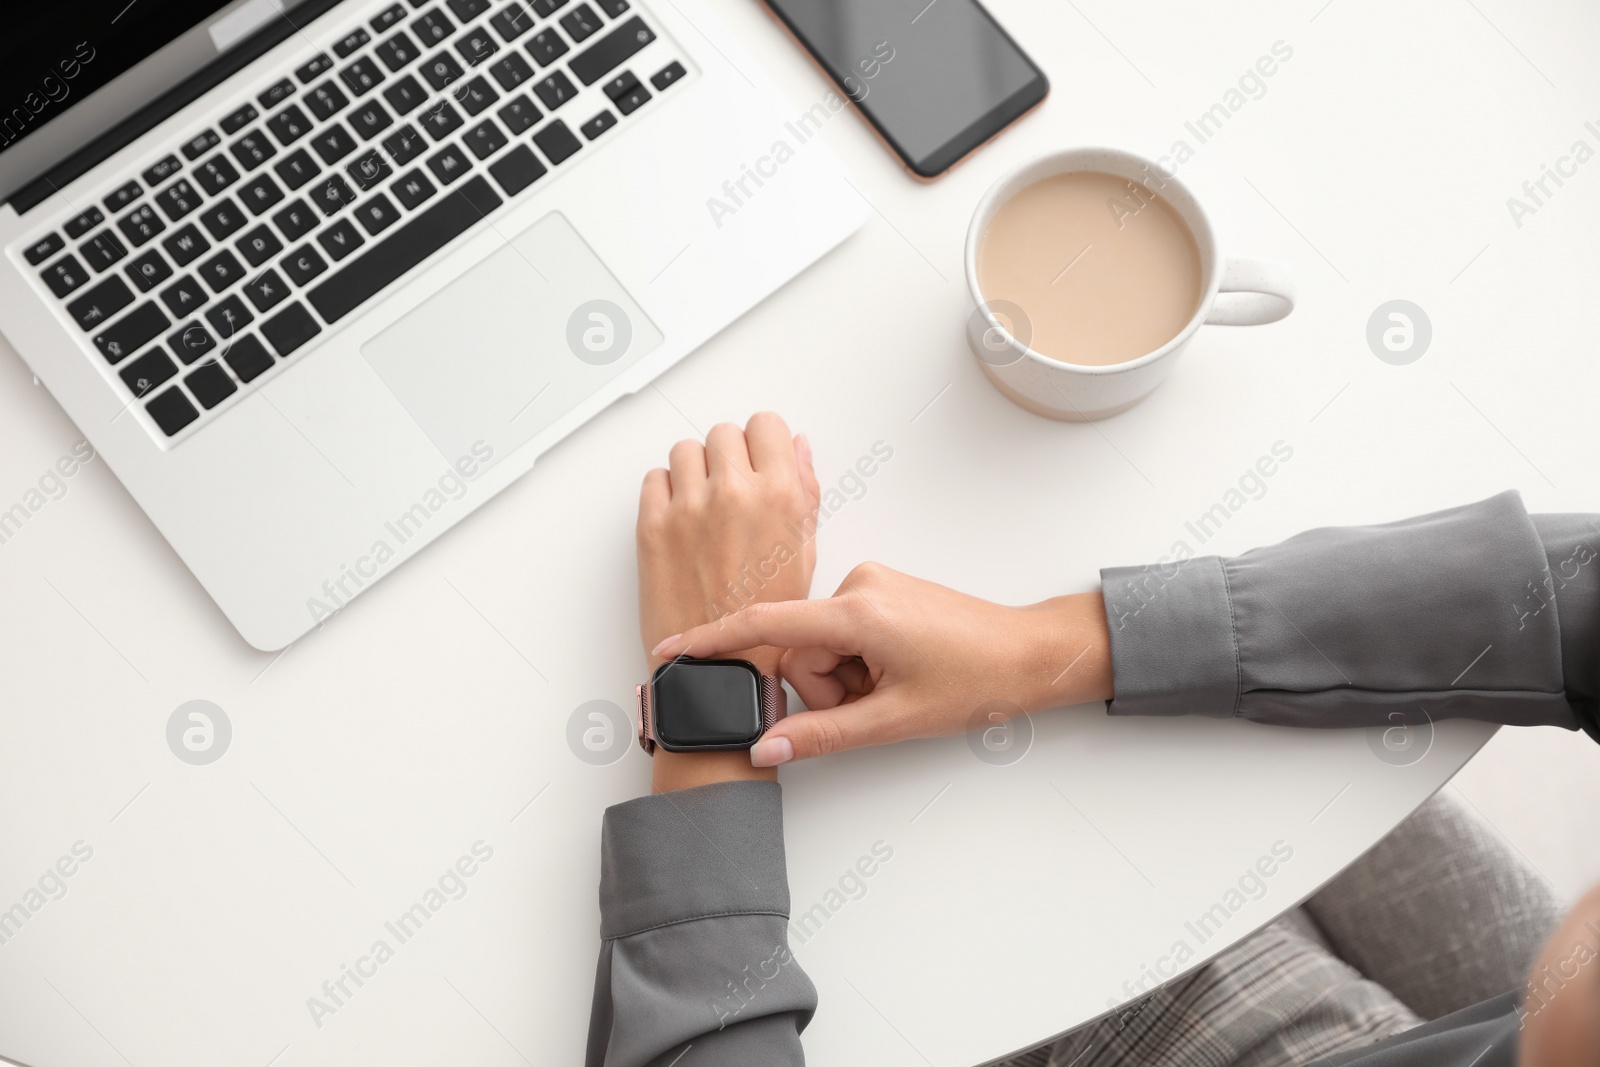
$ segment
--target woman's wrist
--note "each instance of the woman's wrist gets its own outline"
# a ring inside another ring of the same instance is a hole
[[[663,793],[710,784],[735,781],[776,781],[776,768],[753,768],[746,750],[706,752],[671,752],[658,748],[653,756],[652,793]]]
[[[1020,680],[1015,702],[1027,712],[1094,701],[1110,700],[1113,695],[1113,678],[1109,636],[1102,594],[1098,591],[1057,597],[1020,610],[1016,648],[1021,659],[1014,676]]]

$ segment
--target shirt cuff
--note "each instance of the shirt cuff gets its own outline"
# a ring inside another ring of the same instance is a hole
[[[1237,713],[1240,690],[1239,664],[1226,574],[1219,557],[1206,556],[1163,564],[1102,569],[1102,590],[1110,639],[1114,692],[1107,711],[1114,715],[1198,715],[1229,718]]]
[[[715,784],[638,798],[608,808],[604,816],[600,894],[602,939],[612,939],[675,923],[718,915],[767,914],[788,918],[790,904],[782,830],[781,787],[773,781],[742,781]]]

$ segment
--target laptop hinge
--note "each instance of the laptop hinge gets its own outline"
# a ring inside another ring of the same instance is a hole
[[[64,186],[102,162],[289,37],[302,31],[314,20],[339,4],[343,0],[308,0],[280,13],[262,28],[216,58],[212,62],[90,142],[17,191],[8,200],[20,215],[39,205]]]

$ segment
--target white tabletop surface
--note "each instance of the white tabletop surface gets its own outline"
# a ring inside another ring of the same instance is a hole
[[[939,183],[914,184],[848,113],[824,128],[876,213],[856,237],[658,382],[587,426],[511,489],[280,658],[255,653],[239,639],[101,462],[91,463],[0,549],[0,909],[15,903],[78,840],[94,854],[0,951],[0,1052],[40,1067],[131,1064],[578,1063],[592,988],[600,811],[646,788],[648,761],[636,749],[600,768],[575,759],[565,740],[569,716],[591,699],[624,705],[643,664],[636,627],[633,522],[639,476],[679,438],[773,407],[811,436],[825,487],[883,441],[894,454],[822,527],[817,593],[867,558],[1008,603],[1092,587],[1098,566],[1155,559],[1183,538],[1200,551],[1239,551],[1315,524],[1388,520],[1518,487],[1535,510],[1593,508],[1594,294],[1600,290],[1600,162],[1586,162],[1517,226],[1505,202],[1581,142],[1600,149],[1600,76],[1592,62],[1600,11],[1574,0],[1536,7],[1494,0],[1244,2],[1228,4],[994,1],[993,9],[1053,79],[1046,106]],[[1098,1015],[1183,941],[1200,962],[1316,890],[1438,788],[1490,735],[1480,724],[1441,725],[1425,758],[1403,767],[1377,759],[1366,732],[1296,732],[1214,720],[1115,720],[1082,708],[1035,716],[1033,748],[1016,764],[987,765],[959,738],[864,752],[784,770],[790,879],[795,911],[838,905],[797,953],[822,994],[805,1042],[812,1062],[960,1066],[1007,1054]],[[1197,151],[1180,171],[1210,206],[1226,248],[1292,263],[1302,303],[1281,325],[1202,331],[1167,384],[1138,409],[1096,426],[1056,424],[1018,411],[988,386],[963,345],[962,236],[974,201],[1009,166],[1062,145],[1105,142],[1159,155],[1181,138]],[[0,359],[0,508],[19,501],[80,435],[9,350]],[[315,1025],[306,1003],[480,840],[494,856],[334,1014]],[[724,0],[724,24],[802,110],[827,86],[753,2]],[[1432,319],[1431,349],[1406,367],[1380,362],[1364,341],[1368,315],[1391,298],[1414,301]],[[208,767],[180,763],[165,742],[169,715],[193,698],[218,703],[232,722],[231,748]],[[1185,527],[1279,441],[1294,454],[1202,549]],[[1207,144],[1185,130],[1281,40],[1293,53]],[[1293,856],[1204,944],[1189,927],[1280,841]],[[878,843],[893,855],[856,889],[847,872]]]

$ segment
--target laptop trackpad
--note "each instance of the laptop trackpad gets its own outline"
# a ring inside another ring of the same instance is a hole
[[[362,346],[363,355],[450,462],[475,453],[474,443],[490,444],[495,460],[506,457],[662,342],[659,331],[562,214],[548,214]]]

